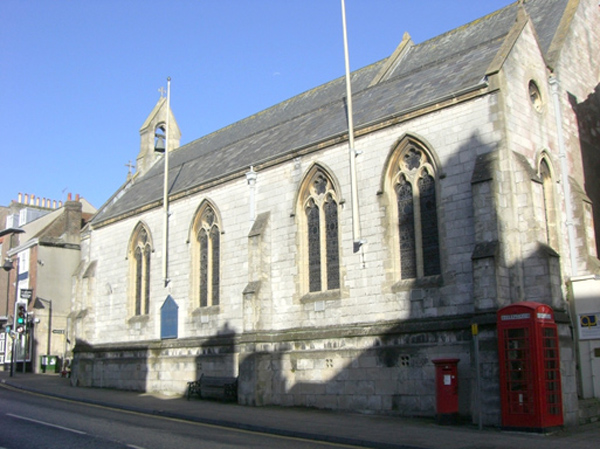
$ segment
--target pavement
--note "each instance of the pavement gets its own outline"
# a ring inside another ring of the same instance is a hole
[[[594,449],[599,447],[600,435],[600,422],[577,427],[558,430],[547,434],[505,431],[492,427],[480,429],[475,425],[468,423],[457,425],[438,425],[434,419],[412,418],[384,415],[350,413],[291,407],[252,407],[209,400],[191,399],[120,390],[71,386],[70,379],[63,378],[56,374],[15,373],[11,378],[8,372],[0,372],[0,386],[53,397],[168,418],[174,418],[198,423],[216,425],[235,430],[253,431],[352,446],[387,449],[536,449],[542,447],[546,449]]]

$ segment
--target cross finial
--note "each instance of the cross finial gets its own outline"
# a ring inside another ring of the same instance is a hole
[[[131,174],[132,173],[132,169],[136,167],[134,166],[136,165],[132,164],[131,160],[127,163],[129,164],[125,164],[126,167],[128,167],[128,174]]]
[[[166,91],[165,88],[161,86],[158,90],[160,93],[160,98],[163,98]]]

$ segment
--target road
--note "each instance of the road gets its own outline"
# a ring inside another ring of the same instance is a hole
[[[71,449],[100,448],[104,449],[123,448],[143,449],[234,448],[258,448],[315,449],[351,447],[299,439],[276,436],[178,420],[124,411],[48,397],[0,387],[0,449]]]

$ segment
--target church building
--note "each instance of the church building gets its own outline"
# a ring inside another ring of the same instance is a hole
[[[436,415],[436,359],[457,359],[458,413],[487,425],[500,425],[502,415],[497,314],[502,307],[524,302],[545,304],[553,309],[560,351],[560,399],[565,425],[576,425],[582,392],[576,326],[570,304],[573,278],[600,285],[598,253],[600,191],[597,179],[600,165],[600,8],[597,0],[521,0],[476,21],[417,45],[406,33],[395,51],[387,58],[351,73],[354,147],[350,149],[345,78],[336,79],[180,147],[180,131],[166,98],[161,98],[140,129],[141,143],[136,172],[98,211],[81,235],[82,262],[74,278],[70,335],[75,336],[72,382],[77,385],[180,394],[201,375],[237,377],[237,402],[247,405],[300,406],[414,416]],[[167,152],[156,152],[155,145],[165,140]]]

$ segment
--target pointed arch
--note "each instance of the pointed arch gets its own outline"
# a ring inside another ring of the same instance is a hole
[[[439,168],[440,164],[435,154],[423,140],[411,134],[405,134],[395,143],[388,156],[381,180],[381,192],[387,196],[388,214],[391,229],[389,247],[394,248],[392,256],[394,270],[401,280],[417,279],[441,274],[441,264],[438,213]]]
[[[192,282],[193,296],[196,300],[199,307],[219,306],[220,302],[221,240],[222,227],[220,215],[215,205],[210,200],[204,200],[197,209],[190,230],[190,239],[192,243]]]
[[[426,139],[416,134],[407,132],[400,137],[396,141],[392,146],[385,161],[380,181],[380,194],[386,192],[390,187],[389,181],[390,177],[389,171],[394,165],[393,161],[399,157],[399,154],[411,146],[419,148],[424,151],[431,166],[436,174],[436,178],[440,179],[444,177],[441,163],[436,153],[429,148],[433,148]]]
[[[293,204],[293,208],[291,216],[295,216],[298,211],[298,206],[300,199],[300,197],[305,190],[306,186],[307,180],[313,172],[320,170],[328,174],[330,181],[332,184],[334,189],[337,193],[339,195],[338,202],[342,206],[345,202],[342,196],[342,191],[341,186],[338,179],[333,174],[332,170],[325,164],[320,162],[313,162],[309,168],[305,173],[302,178],[299,189],[296,192]]]
[[[139,222],[135,227],[131,235],[128,251],[130,278],[130,299],[132,314],[136,316],[149,314],[150,307],[151,275],[151,255],[153,251],[153,246],[152,237],[146,224]]]
[[[547,151],[543,150],[539,155],[537,167],[537,172],[542,184],[543,217],[546,234],[546,242],[549,246],[558,251],[558,237],[557,214],[554,180],[555,179],[554,170],[551,158]]]
[[[313,293],[340,289],[340,252],[339,248],[340,240],[339,224],[340,188],[336,178],[322,164],[314,163],[304,176],[296,195],[295,208],[299,223],[300,241],[302,290],[306,293]]]

